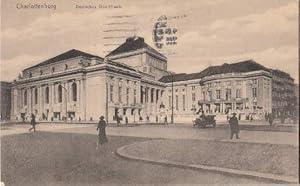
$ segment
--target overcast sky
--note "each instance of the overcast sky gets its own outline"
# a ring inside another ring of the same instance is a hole
[[[198,72],[211,65],[219,65],[225,63],[231,63],[249,59],[252,59],[269,68],[276,68],[288,72],[298,83],[298,0],[192,0],[188,1],[176,0],[154,0],[150,1],[142,0],[108,0],[48,1],[42,0],[38,1],[2,0],[1,11],[2,26],[1,31],[1,79],[8,81],[15,79],[21,70],[73,48],[104,57],[107,53],[105,51],[117,46],[104,46],[104,44],[117,44],[125,40],[106,40],[102,38],[113,35],[103,31],[115,28],[104,24],[112,22],[134,22],[128,28],[136,28],[135,34],[144,38],[149,45],[153,46],[152,32],[155,22],[161,15],[172,16],[181,16],[181,18],[168,21],[168,25],[178,29],[178,45],[168,48],[176,53],[168,56],[168,69],[178,73]],[[57,10],[45,9],[16,9],[17,3],[26,4],[30,3],[55,4]],[[75,5],[88,5],[97,6],[100,5],[119,5],[123,8],[113,9],[105,8],[89,9],[78,9]],[[123,18],[116,19],[108,17],[112,15],[133,15],[133,17],[122,20]],[[118,33],[119,36],[131,35],[135,33]]]

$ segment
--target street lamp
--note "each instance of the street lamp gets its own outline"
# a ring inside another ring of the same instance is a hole
[[[174,124],[174,104],[173,106],[174,102],[174,78],[172,73],[171,72],[172,83],[171,87],[172,85],[172,100],[171,104],[172,102],[171,107],[172,105],[171,112],[171,124]]]

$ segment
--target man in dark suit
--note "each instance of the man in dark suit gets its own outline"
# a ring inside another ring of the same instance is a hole
[[[230,139],[234,139],[233,138],[234,133],[236,135],[236,139],[240,139],[238,133],[239,135],[239,127],[238,120],[236,116],[236,113],[233,113],[233,115],[229,120],[229,122],[231,133]]]
[[[33,114],[31,114],[31,124],[32,126],[29,130],[30,133],[33,128],[35,133],[36,129],[35,126],[36,124],[35,115]]]

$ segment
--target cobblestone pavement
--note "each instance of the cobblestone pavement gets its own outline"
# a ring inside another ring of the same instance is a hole
[[[228,141],[235,142],[258,143],[281,144],[287,144],[295,146],[299,146],[298,141],[298,132],[282,132],[248,131],[244,130],[240,132],[241,139],[237,140],[236,139],[232,140],[229,139],[229,134],[230,132],[228,128],[204,128],[206,129],[198,128],[194,128],[190,125],[184,124],[171,124],[169,125],[144,125],[133,127],[112,127],[114,126],[107,127],[107,134],[114,136],[128,136],[135,137],[154,138],[177,139],[204,139],[209,140]],[[96,134],[96,124],[40,124],[36,126],[37,130],[42,131],[62,132]],[[27,133],[30,125],[16,125],[1,127],[1,136],[10,135],[10,134]]]

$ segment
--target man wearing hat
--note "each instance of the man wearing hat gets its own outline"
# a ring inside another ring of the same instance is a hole
[[[239,139],[238,132],[239,134],[239,127],[238,120],[236,116],[236,113],[233,113],[233,115],[229,120],[229,122],[231,133],[230,139],[233,139],[233,135],[236,134],[236,139]]]
[[[96,149],[98,149],[99,142],[102,146],[103,143],[107,143],[108,139],[107,141],[106,133],[105,129],[107,125],[106,121],[104,120],[104,116],[102,116],[101,115],[100,120],[98,124],[98,126],[96,130],[99,130],[99,134],[98,138],[97,145]]]

